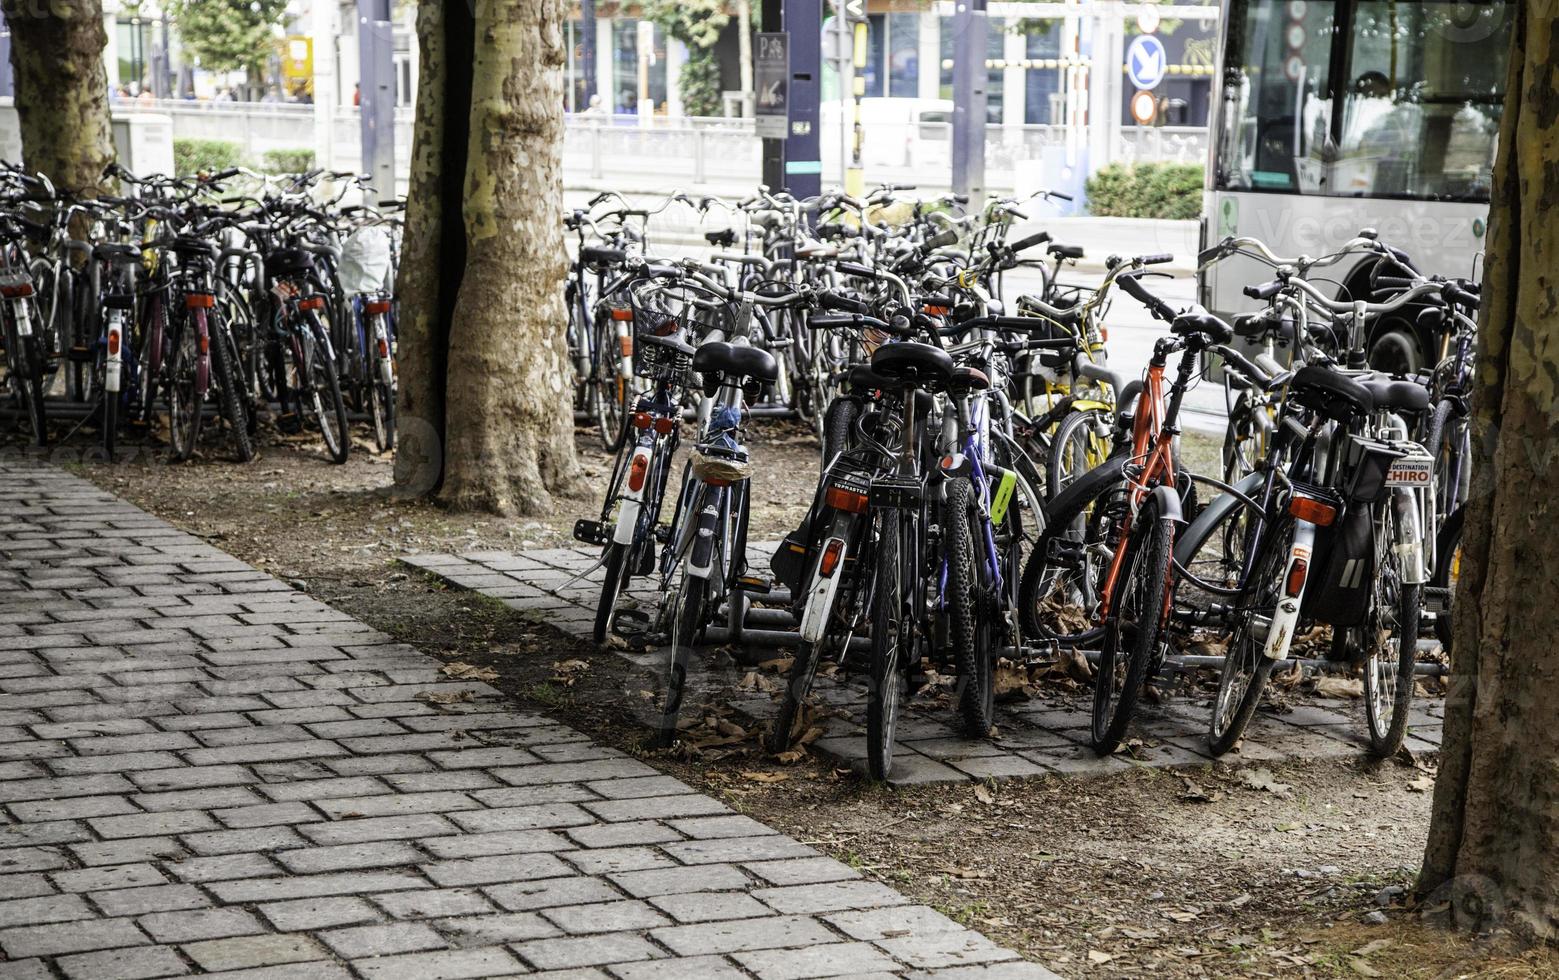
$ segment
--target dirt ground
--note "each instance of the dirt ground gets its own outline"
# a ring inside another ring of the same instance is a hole
[[[506,520],[455,513],[389,496],[390,460],[356,451],[346,466],[330,466],[315,445],[271,443],[250,467],[215,460],[170,467],[147,453],[109,467],[61,448],[51,458],[103,487],[377,627],[444,659],[492,668],[505,692],[603,741],[631,751],[738,809],[792,834],[1068,976],[1249,977],[1268,976],[1553,977],[1559,965],[1549,952],[1506,950],[1497,937],[1474,940],[1429,926],[1402,900],[1423,851],[1433,762],[1371,764],[1359,761],[1299,763],[1262,769],[1225,767],[894,790],[878,787],[809,756],[786,766],[760,752],[752,733],[718,716],[707,721],[720,734],[693,757],[643,752],[641,730],[625,721],[623,663],[478,595],[448,590],[394,562],[403,553],[565,546],[573,521],[598,507],[587,497],[559,502],[558,512],[540,519]],[[800,426],[766,423],[753,442],[762,467],[753,534],[760,541],[794,525],[811,501],[817,446]],[[603,485],[610,462],[580,435],[588,488]]]

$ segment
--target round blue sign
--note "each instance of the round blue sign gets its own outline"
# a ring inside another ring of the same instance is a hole
[[[1140,35],[1134,39],[1127,51],[1126,57],[1128,77],[1136,88],[1144,90],[1154,89],[1162,82],[1168,70],[1167,50],[1156,35]]]

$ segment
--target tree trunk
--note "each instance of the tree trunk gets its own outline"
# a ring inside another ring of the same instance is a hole
[[[107,97],[107,76],[102,57],[107,41],[100,0],[75,0],[69,3],[40,3],[29,0],[0,0],[0,6],[13,34],[10,52],[25,167],[28,171],[44,173],[59,189],[95,197],[106,166],[115,159]]]
[[[1472,928],[1507,927],[1532,938],[1554,939],[1559,919],[1559,737],[1554,705],[1559,702],[1559,560],[1559,512],[1549,502],[1559,428],[1559,227],[1551,218],[1559,193],[1559,85],[1551,66],[1559,54],[1559,21],[1551,1],[1508,7],[1516,21],[1494,178],[1473,413],[1475,461],[1457,593],[1452,674],[1432,820],[1419,889],[1433,903],[1448,901],[1459,925]]]
[[[576,476],[566,321],[560,286],[566,276],[567,254],[562,235],[563,0],[477,0],[470,133],[464,198],[467,262],[449,338],[446,398],[447,461],[441,498],[453,505],[501,513],[542,513],[550,508],[552,493],[567,487]]]
[[[452,139],[451,128],[464,134],[465,126],[448,126],[453,113],[448,110],[449,26],[453,16],[442,3],[421,3],[417,10],[420,62],[409,193],[397,291],[402,311],[397,327],[398,394],[395,481],[398,492],[421,496],[438,489],[443,467],[445,357],[448,337],[448,315],[454,305],[443,298],[457,293],[465,257],[458,189],[451,196],[446,174],[464,174],[464,139]],[[459,245],[453,262],[444,263],[452,244]],[[464,103],[464,92],[455,91],[457,105]]]

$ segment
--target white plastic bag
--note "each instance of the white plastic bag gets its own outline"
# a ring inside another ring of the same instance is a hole
[[[343,290],[349,295],[385,292],[393,289],[393,284],[388,282],[391,264],[391,241],[384,227],[370,226],[355,231],[343,245],[340,262],[340,279]]]

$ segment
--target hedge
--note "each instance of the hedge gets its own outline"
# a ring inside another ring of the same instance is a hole
[[[218,140],[194,139],[175,139],[173,145],[176,175],[182,176],[206,172],[214,172],[242,165],[242,147],[237,143]]]
[[[1195,219],[1201,214],[1204,166],[1197,164],[1157,163],[1113,164],[1100,169],[1088,178],[1086,185],[1089,210],[1092,215],[1164,219]]]
[[[281,174],[292,174],[305,173],[315,168],[315,150],[300,147],[299,149],[275,149],[266,151],[262,157],[262,168],[266,173]]]

